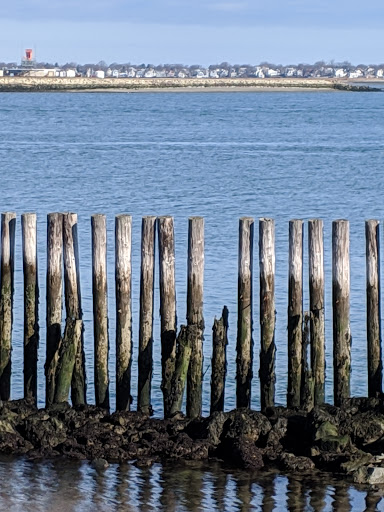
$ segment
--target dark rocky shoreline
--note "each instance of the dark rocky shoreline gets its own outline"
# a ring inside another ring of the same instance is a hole
[[[72,408],[67,404],[60,404],[47,409],[38,409],[32,404],[24,400],[5,402],[0,405],[0,452],[4,454],[23,455],[32,459],[48,459],[63,457],[79,460],[122,462],[135,460],[138,465],[149,465],[159,461],[220,459],[229,466],[249,470],[259,470],[273,468],[285,471],[306,472],[317,469],[351,477],[357,483],[384,483],[384,399],[351,398],[340,407],[324,405],[309,412],[279,407],[268,409],[265,414],[247,409],[239,409],[225,413],[214,413],[211,417],[189,420],[178,412],[173,418],[165,420],[151,418],[136,412],[117,412],[110,414],[105,410],[92,406]]]

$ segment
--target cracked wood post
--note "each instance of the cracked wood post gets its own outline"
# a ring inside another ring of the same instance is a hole
[[[10,396],[11,378],[11,363],[12,341],[13,307],[14,279],[14,256],[15,240],[16,214],[11,212],[1,214],[1,277],[0,300],[0,396],[1,400],[9,400]]]
[[[259,253],[260,275],[260,315],[261,337],[260,360],[260,368],[259,372],[261,391],[260,395],[261,409],[263,411],[268,407],[274,406],[275,386],[275,354],[276,350],[275,341],[275,238],[274,219],[262,218],[259,222]]]
[[[212,342],[212,357],[211,396],[210,414],[217,411],[220,412],[224,410],[225,386],[225,382],[227,366],[226,355],[226,348],[228,344],[228,338],[227,334],[228,330],[228,308],[224,306],[220,320],[214,319]]]
[[[337,220],[332,223],[332,287],[333,309],[333,353],[334,375],[334,404],[339,407],[344,399],[350,397],[351,343],[350,320],[350,273],[349,250],[349,222],[346,220]]]
[[[289,252],[288,275],[288,379],[287,402],[288,407],[300,407],[302,360],[303,322],[303,220],[291,220],[289,223]]]
[[[66,325],[62,342],[59,351],[59,356],[55,378],[56,378],[54,399],[54,403],[59,403],[68,401],[69,393],[71,385],[72,377],[77,356],[78,347],[81,342],[81,340],[83,329],[83,320],[70,317],[67,317],[66,321]]]
[[[195,418],[201,416],[202,408],[203,353],[204,322],[203,311],[203,293],[204,271],[204,219],[201,217],[189,217],[188,242],[187,290],[187,326],[193,328],[189,330],[189,336],[191,340],[191,347],[192,351],[189,365],[187,383],[187,394],[186,413],[189,418]]]
[[[152,216],[148,216],[142,218],[141,255],[140,301],[139,349],[138,362],[138,410],[145,414],[151,414],[151,385],[153,361],[153,318],[154,296],[155,258],[155,235],[156,217]]]
[[[379,242],[380,236],[379,221],[375,220],[368,220],[365,222],[366,244],[366,279],[367,315],[367,345],[368,367],[368,397],[375,397],[382,393],[382,365],[381,342],[381,316],[380,293],[380,249]]]
[[[253,301],[252,292],[253,288],[252,284],[253,276],[253,249],[254,227],[254,219],[249,217],[244,217],[239,220],[239,238],[238,261],[238,323],[237,327],[236,388],[236,404],[237,408],[244,407],[250,408],[251,396],[251,386],[253,374],[252,366],[253,362],[253,341],[252,337],[253,321]]]
[[[131,293],[131,244],[132,216],[122,214],[115,217],[115,272],[116,294],[116,409],[129,411],[131,402],[131,373],[132,351],[132,316]]]
[[[37,254],[37,218],[35,213],[26,213],[21,216],[22,226],[23,273],[24,277],[24,398],[33,400],[37,404],[37,367],[38,357],[39,335],[38,307],[39,301],[38,273]]]
[[[323,237],[323,221],[319,219],[313,219],[308,221],[308,245],[309,277],[310,326],[311,362],[312,377],[314,393],[313,401],[315,406],[323,403],[325,396],[325,324],[324,301],[324,260]]]
[[[95,400],[97,406],[109,409],[109,385],[108,362],[109,343],[108,330],[108,311],[107,288],[107,250],[106,227],[106,215],[96,214],[91,216],[92,238],[92,279],[93,301],[94,333],[94,368]]]
[[[181,325],[179,334],[177,338],[177,353],[174,373],[172,377],[172,382],[170,394],[170,416],[181,410],[184,391],[187,378],[188,370],[190,366],[190,360],[192,353],[192,345],[195,340],[197,333],[199,327],[195,324],[188,326]]]
[[[159,269],[160,301],[161,338],[162,374],[162,381],[161,388],[163,393],[164,409],[164,416],[168,417],[170,413],[170,397],[172,381],[172,377],[175,370],[176,348],[176,328],[177,323],[176,314],[175,266],[174,229],[173,218],[168,216],[158,218]]]
[[[77,214],[73,213],[64,213],[63,218],[64,262],[64,279],[66,314],[67,320],[82,320],[79,253],[77,225]],[[73,405],[81,405],[86,403],[86,381],[83,324],[80,338],[76,348],[76,355],[71,378],[71,397]],[[76,340],[72,335],[71,339]]]
[[[63,243],[63,217],[62,213],[49,213],[47,219],[47,267],[46,292],[47,300],[46,309],[47,313],[46,318],[46,361],[45,365],[46,387],[46,408],[54,402],[55,389],[55,378],[57,366],[59,350],[61,342],[62,300],[62,265]]]

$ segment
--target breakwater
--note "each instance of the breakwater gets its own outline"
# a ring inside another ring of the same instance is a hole
[[[324,404],[325,370],[325,319],[323,225],[321,218],[308,221],[309,311],[303,311],[303,265],[305,260],[304,221],[295,219],[289,222],[287,338],[288,364],[287,409],[275,407],[275,224],[273,219],[263,217],[258,221],[260,358],[257,364],[254,357],[254,218],[247,217],[239,219],[236,387],[237,410],[224,414],[229,312],[225,305],[220,319],[214,319],[212,345],[210,418],[202,420],[202,350],[204,339],[204,218],[192,216],[188,222],[187,287],[187,323],[178,328],[176,319],[175,252],[174,221],[173,217],[143,217],[142,223],[140,281],[140,318],[138,348],[138,390],[136,412],[131,412],[131,374],[133,345],[131,280],[132,217],[125,214],[115,216],[116,412],[110,416],[108,358],[109,350],[106,253],[107,241],[106,216],[99,214],[91,216],[92,246],[92,277],[94,332],[94,394],[96,406],[86,405],[86,382],[77,223],[77,215],[73,213],[50,213],[47,218],[46,326],[47,337],[45,367],[46,409],[36,410],[39,325],[37,305],[39,300],[37,234],[36,214],[21,215],[24,285],[24,401],[9,402],[12,360],[13,285],[15,261],[16,214],[9,212],[1,215],[0,316],[0,397],[3,402],[0,413],[0,451],[49,455],[70,454],[78,435],[73,456],[116,459],[173,457],[174,452],[185,458],[229,457],[229,461],[254,469],[276,461],[289,467],[287,452],[292,455],[292,468],[348,470],[353,473],[360,468],[380,466],[384,428],[384,408],[382,396],[382,373],[380,295],[380,233],[378,220],[368,220],[365,225],[368,374],[368,399],[350,399],[351,337],[349,310],[350,276],[349,221],[337,220],[332,223],[332,289],[334,406]],[[159,269],[162,382],[164,420],[150,420],[153,354],[154,275],[157,264]],[[250,411],[251,395],[255,387],[254,366],[258,368],[261,412]],[[182,414],[184,393],[186,397],[186,414]],[[66,319],[61,315],[65,303]],[[54,441],[57,428],[61,435]],[[72,408],[67,405],[71,393]],[[123,439],[127,445],[121,453]]]
[[[183,90],[194,89],[199,90],[221,88],[244,89],[251,88],[255,90],[271,89],[330,89],[352,91],[378,91],[379,89],[363,85],[354,85],[344,80],[330,79],[292,79],[286,78],[256,79],[252,78],[210,79],[179,78],[175,79],[169,78],[162,79],[156,78],[147,78],[143,79],[137,78],[128,79],[122,78],[107,78],[103,79],[79,77],[75,78],[33,77],[0,77],[0,92],[29,92],[70,91],[121,91],[178,89]]]

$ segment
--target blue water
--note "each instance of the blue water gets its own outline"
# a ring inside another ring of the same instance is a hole
[[[39,261],[41,338],[39,354],[39,404],[44,406],[45,305],[46,239],[46,214],[53,211],[73,211],[79,214],[80,257],[88,379],[88,399],[93,403],[93,346],[91,281],[90,214],[106,213],[108,221],[108,242],[111,394],[114,405],[114,215],[129,212],[133,217],[133,305],[134,359],[137,353],[141,216],[172,214],[175,218],[178,323],[184,323],[186,308],[187,218],[192,215],[204,215],[206,235],[204,310],[206,326],[204,396],[204,413],[208,413],[212,322],[226,303],[230,312],[226,409],[234,408],[237,278],[238,217],[273,217],[276,222],[276,314],[277,373],[276,402],[286,404],[286,313],[287,307],[288,219],[320,217],[324,220],[326,287],[327,400],[332,401],[331,265],[331,221],[340,218],[350,219],[351,264],[352,395],[366,395],[365,274],[364,219],[383,217],[384,164],[384,95],[340,92],[282,93],[139,94],[42,94],[0,94],[0,141],[1,209],[18,213],[16,258],[12,398],[22,397],[22,347],[23,309],[20,213],[37,211]],[[255,350],[252,407],[259,407],[259,389],[257,379],[259,343],[258,255],[256,226],[254,265],[254,330]],[[156,415],[161,416],[159,322],[156,313],[154,338],[156,358],[153,385],[153,404]],[[134,363],[132,394],[136,395],[137,370]],[[160,308],[156,291],[155,312]],[[307,289],[304,304],[308,307]]]

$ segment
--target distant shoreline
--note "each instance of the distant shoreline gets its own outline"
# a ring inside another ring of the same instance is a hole
[[[384,80],[372,80],[372,82],[364,82],[356,80],[356,85],[353,80],[331,79],[291,79],[286,78],[272,79],[238,78],[200,79],[194,78],[180,79],[167,78],[163,79],[155,78],[139,79],[135,78],[106,78],[102,79],[81,77],[73,78],[28,77],[0,77],[0,92],[114,92],[118,93],[153,92],[269,92],[326,91],[376,91],[381,90],[368,85],[382,83],[384,89]]]

